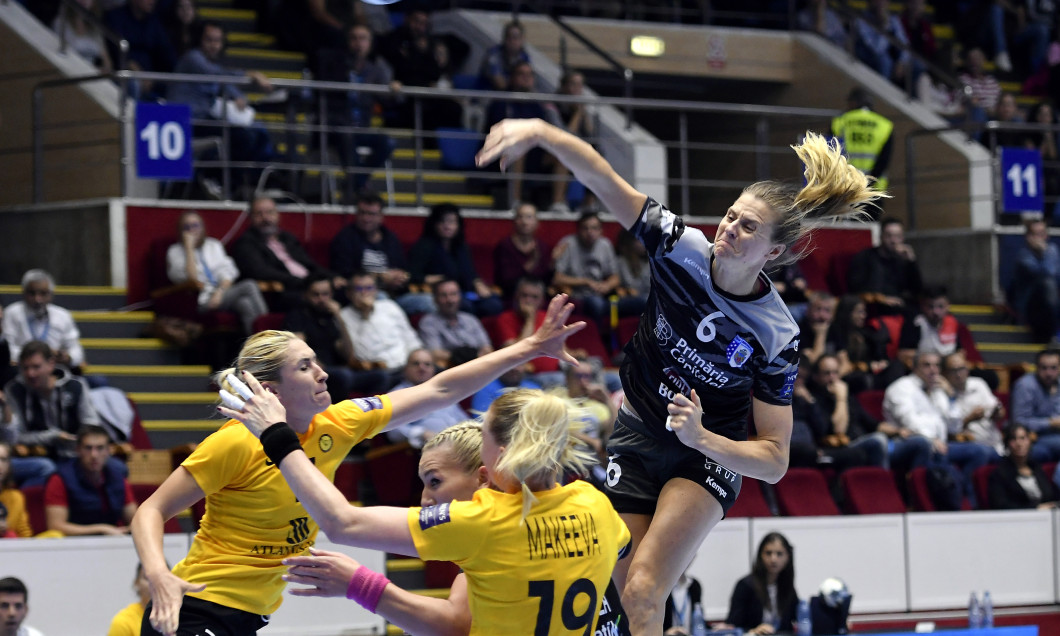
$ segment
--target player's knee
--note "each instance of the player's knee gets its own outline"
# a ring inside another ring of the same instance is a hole
[[[649,608],[661,605],[669,592],[661,583],[657,574],[643,568],[631,568],[626,580],[622,595],[622,602],[628,611],[634,611],[634,608]]]

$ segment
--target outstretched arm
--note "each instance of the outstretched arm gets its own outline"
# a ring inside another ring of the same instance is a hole
[[[550,153],[573,173],[576,178],[592,191],[624,228],[630,228],[641,214],[647,196],[639,192],[613,170],[611,165],[589,144],[577,137],[540,119],[507,119],[498,123],[491,128],[482,148],[475,158],[479,168],[499,159],[501,170],[506,169],[535,146],[542,148]]]
[[[550,303],[544,321],[531,337],[440,373],[424,383],[391,393],[392,417],[386,429],[392,429],[403,424],[421,419],[432,412],[455,403],[474,393],[508,370],[537,357],[546,356],[557,358],[576,364],[576,360],[564,350],[564,343],[569,336],[584,328],[585,322],[565,324],[573,309],[573,304],[567,302],[567,295],[559,294]]]
[[[378,602],[375,613],[409,633],[427,636],[465,636],[470,632],[471,617],[467,599],[467,584],[465,575],[459,574],[453,582],[448,599],[433,598],[413,593],[392,584],[387,584]],[[290,557],[284,560],[284,564],[289,566],[288,574],[283,577],[286,582],[312,586],[307,588],[290,588],[290,594],[297,596],[346,597],[350,582],[360,565],[356,560],[342,553],[326,551],[310,548],[311,556]]]
[[[251,373],[243,371],[243,379],[253,394],[239,411],[223,406],[217,408],[222,415],[241,421],[255,436],[261,438],[267,456],[276,463],[292,491],[310,515],[333,542],[413,556],[417,554],[407,522],[408,509],[378,506],[365,508],[357,508],[349,504],[344,496],[335,486],[309,459],[299,444],[297,436],[286,424],[286,410],[273,393],[266,391]],[[279,437],[283,453],[276,452],[271,441]]]
[[[755,440],[735,441],[712,432],[702,426],[702,407],[698,396],[693,389],[690,399],[678,393],[668,407],[669,416],[668,425],[684,444],[699,451],[730,470],[774,484],[782,478],[788,468],[790,438],[793,422],[791,407],[774,405],[754,399],[752,404],[755,426],[758,434]]]

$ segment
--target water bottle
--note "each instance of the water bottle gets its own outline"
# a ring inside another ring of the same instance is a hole
[[[993,607],[991,593],[988,590],[983,592],[982,603],[980,628],[993,628],[994,626]]]
[[[979,629],[982,625],[982,610],[978,599],[974,591],[970,595],[968,614],[968,623],[969,629]]]
[[[693,610],[692,619],[691,632],[692,636],[706,636],[708,632],[701,603],[696,603]]]
[[[796,632],[797,636],[812,636],[812,623],[810,605],[808,600],[803,599],[799,601],[797,608]]]

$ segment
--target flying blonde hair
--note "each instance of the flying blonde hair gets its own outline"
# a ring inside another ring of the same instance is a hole
[[[486,422],[498,445],[506,447],[494,470],[510,476],[520,483],[523,496],[522,524],[537,500],[527,482],[541,483],[555,480],[561,471],[567,470],[584,475],[597,459],[573,435],[581,426],[569,417],[568,406],[564,400],[536,389],[517,389],[500,395],[493,403],[487,413]]]
[[[808,131],[802,143],[791,146],[805,166],[804,173],[805,185],[770,180],[757,182],[746,187],[743,192],[757,196],[779,215],[779,220],[774,228],[772,241],[786,245],[786,251],[770,263],[769,268],[774,269],[795,262],[807,254],[812,248],[808,241],[796,249],[796,245],[811,232],[812,228],[806,224],[806,220],[865,220],[871,217],[866,208],[875,205],[880,198],[890,198],[888,194],[873,189],[871,184],[875,181],[848,162],[838,141],[834,139],[830,141],[820,134]]]

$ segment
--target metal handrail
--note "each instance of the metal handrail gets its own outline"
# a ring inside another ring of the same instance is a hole
[[[564,32],[573,37],[592,52],[603,60],[622,76],[624,85],[624,98],[629,101],[633,96],[633,84],[634,74],[632,69],[621,64],[612,56],[584,35],[553,12],[548,15],[552,22]],[[568,66],[566,62],[566,44],[561,35],[560,47],[562,52],[561,66],[566,69]],[[626,110],[626,130],[631,129],[633,124],[632,108],[627,105]]]
[[[667,149],[676,146],[682,155],[680,178],[666,181],[681,184],[684,209],[688,209],[688,187],[698,185],[715,186],[722,182],[689,178],[688,150],[700,150],[699,145],[691,143],[687,136],[687,116],[703,113],[738,115],[756,118],[757,123],[754,143],[746,146],[733,145],[732,149],[756,153],[758,173],[763,178],[768,176],[768,157],[774,150],[766,144],[767,120],[788,119],[829,119],[840,112],[834,109],[807,108],[638,98],[619,98],[559,95],[547,93],[513,93],[501,91],[452,89],[443,91],[419,87],[404,87],[399,94],[415,101],[415,144],[422,151],[422,139],[434,133],[422,131],[421,100],[446,98],[605,105],[619,108],[660,110],[680,113],[682,137],[675,143],[663,144]],[[43,93],[51,88],[110,78],[124,84],[141,80],[161,82],[214,83],[246,87],[252,83],[247,77],[181,74],[125,70],[107,74],[41,81],[34,88],[33,114],[34,156],[34,201],[42,201],[44,189],[43,133],[46,128],[42,120]],[[368,94],[392,95],[390,86],[298,79],[275,79],[270,82],[276,88],[285,88],[294,95],[303,90],[346,93],[354,90]],[[315,124],[287,122],[281,124],[266,124],[266,128],[317,133],[359,132],[358,128],[328,125],[326,109],[321,109],[321,121]],[[127,195],[127,174],[130,161],[126,141],[131,111],[123,105],[119,113],[122,156],[121,193]],[[417,201],[423,201],[423,167],[421,153],[416,153],[416,185]],[[273,162],[274,169],[304,169],[307,164]],[[226,120],[213,122],[224,133],[231,126]],[[342,167],[349,174],[357,174],[362,168]],[[486,180],[491,178],[483,173],[465,173]],[[227,161],[225,167],[236,166]]]

